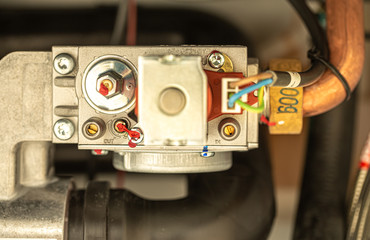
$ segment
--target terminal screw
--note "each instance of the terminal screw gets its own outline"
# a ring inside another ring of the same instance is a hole
[[[236,131],[234,126],[232,125],[228,125],[224,127],[224,134],[229,137],[232,137],[235,133]]]
[[[57,138],[62,140],[66,140],[70,139],[73,135],[75,131],[74,125],[73,124],[70,120],[66,119],[59,119],[54,125],[54,133]]]
[[[87,132],[91,135],[93,136],[98,133],[98,125],[97,125],[93,123],[87,126]]]
[[[70,55],[63,53],[55,57],[54,62],[54,69],[60,74],[64,75],[68,74],[72,72],[75,66],[75,63],[73,59]]]
[[[83,128],[82,126],[84,136],[89,139],[96,139],[100,137],[104,134],[105,130],[105,123],[102,119],[94,117],[92,118],[91,118],[83,124]]]
[[[219,69],[220,68],[224,65],[225,61],[225,59],[222,53],[215,51],[211,53],[208,58],[209,65],[213,68]]]
[[[219,132],[221,137],[225,140],[231,141],[237,138],[240,132],[240,126],[238,122],[235,119],[231,118],[227,118],[223,120],[222,120],[219,125]]]

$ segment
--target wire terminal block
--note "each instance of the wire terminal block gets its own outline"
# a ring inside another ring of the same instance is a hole
[[[234,94],[238,92],[239,92],[239,87],[230,87],[230,83],[233,82],[239,81],[241,79],[237,78],[223,78],[222,81],[222,99],[221,104],[222,102],[222,107],[221,109],[222,113],[228,113],[235,114],[242,113],[242,109],[238,104],[234,104],[234,106],[232,108],[228,107],[228,103],[229,97],[230,94]],[[242,96],[241,101],[246,102],[247,102],[248,98],[248,95],[246,94]]]

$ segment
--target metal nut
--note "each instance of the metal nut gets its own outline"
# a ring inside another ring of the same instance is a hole
[[[110,98],[118,94],[122,89],[123,80],[121,76],[117,73],[110,71],[99,76],[97,80],[97,91],[101,94],[107,98]]]
[[[60,119],[54,124],[54,128],[53,128],[55,136],[59,139],[63,140],[67,140],[71,138],[73,135],[75,131],[75,129],[74,125],[70,120],[66,119]]]
[[[209,65],[213,68],[219,69],[220,68],[224,65],[225,61],[225,58],[222,53],[218,52],[215,51],[210,54],[208,58]]]
[[[75,62],[73,58],[69,55],[64,53],[57,55],[54,60],[54,69],[60,74],[64,75],[68,74],[72,72],[75,66]]]

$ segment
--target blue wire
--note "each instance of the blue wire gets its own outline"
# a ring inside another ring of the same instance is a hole
[[[242,97],[245,94],[247,94],[262,87],[263,86],[270,84],[274,81],[270,78],[270,79],[263,80],[259,82],[258,83],[248,87],[244,89],[233,95],[229,98],[228,105],[229,108],[233,108],[235,101]]]

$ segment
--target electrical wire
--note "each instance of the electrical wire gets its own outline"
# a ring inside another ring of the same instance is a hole
[[[233,88],[237,87],[242,86],[255,81],[259,81],[264,79],[268,79],[273,77],[272,73],[268,72],[264,72],[257,75],[252,76],[241,79],[238,81],[229,83],[229,85],[232,89]]]
[[[264,111],[264,101],[263,97],[264,89],[266,87],[262,86],[258,91],[258,107],[253,107],[245,103],[239,99],[238,99],[234,102],[237,104],[245,110],[251,112],[256,113],[260,113]]]
[[[137,7],[136,0],[119,0],[122,1],[127,1],[127,11],[127,22],[126,41],[126,45],[127,45],[131,46],[136,45],[137,33]],[[119,188],[123,188],[124,184],[125,176],[125,172],[123,171],[118,171],[117,176],[117,187]],[[131,147],[136,147],[136,144],[134,143],[130,140],[128,144]],[[122,15],[124,10],[121,10],[119,13],[123,16],[119,16],[123,18],[125,17]],[[122,32],[123,32],[124,27],[124,23],[121,22]],[[119,20],[122,21],[122,19]],[[122,129],[124,129],[123,126]]]
[[[125,27],[127,19],[128,4],[128,0],[119,0],[116,17],[114,26],[110,42],[111,45],[117,45],[121,44],[122,39],[123,39]]]
[[[361,154],[361,158],[359,166],[360,168],[358,172],[357,179],[354,188],[352,201],[350,206],[349,221],[349,226],[347,232],[347,239],[358,239],[358,228],[361,215],[360,214],[365,205],[365,201],[368,196],[364,195],[365,189],[368,189],[369,177],[370,155],[370,134],[369,134],[365,145],[363,149]]]
[[[229,98],[228,104],[229,108],[231,108],[233,107],[236,100],[237,100],[245,94],[247,94],[264,86],[271,84],[274,81],[271,79],[265,79],[267,80],[263,80],[257,83],[242,90],[237,93],[236,93]]]
[[[276,126],[276,122],[270,122],[269,119],[262,114],[260,120],[260,121],[268,126]]]
[[[122,189],[124,188],[125,172],[120,170],[117,171],[117,175],[116,184],[118,189]]]
[[[137,31],[137,7],[136,0],[128,0],[128,13],[127,26],[126,45],[127,45],[131,46],[136,45]]]
[[[311,11],[306,2],[306,0],[289,0],[290,3],[295,9],[300,16],[311,36],[314,47],[318,49],[323,57],[326,59],[329,57],[329,48],[327,38],[325,32],[320,24],[320,23],[316,15]]]
[[[314,47],[319,51],[324,60],[329,58],[329,48],[327,39],[324,31],[319,22],[317,17],[315,16],[307,5],[305,0],[288,0],[292,5],[300,16],[305,24],[311,36]],[[274,79],[274,86],[279,86],[284,87],[289,86],[295,81],[294,87],[303,87],[308,86],[314,83],[322,76],[326,69],[318,60],[313,60],[311,67],[307,70],[303,72],[298,73],[299,77],[299,81],[297,81],[297,78],[292,79],[292,75],[288,72],[283,72],[275,71],[276,79]]]
[[[347,81],[344,76],[343,76],[335,66],[323,58],[316,53],[312,51],[309,51],[308,56],[312,59],[314,59],[318,61],[324,65],[326,67],[336,76],[343,86],[345,90],[346,94],[346,98],[347,102],[350,98],[351,96],[351,89]]]

